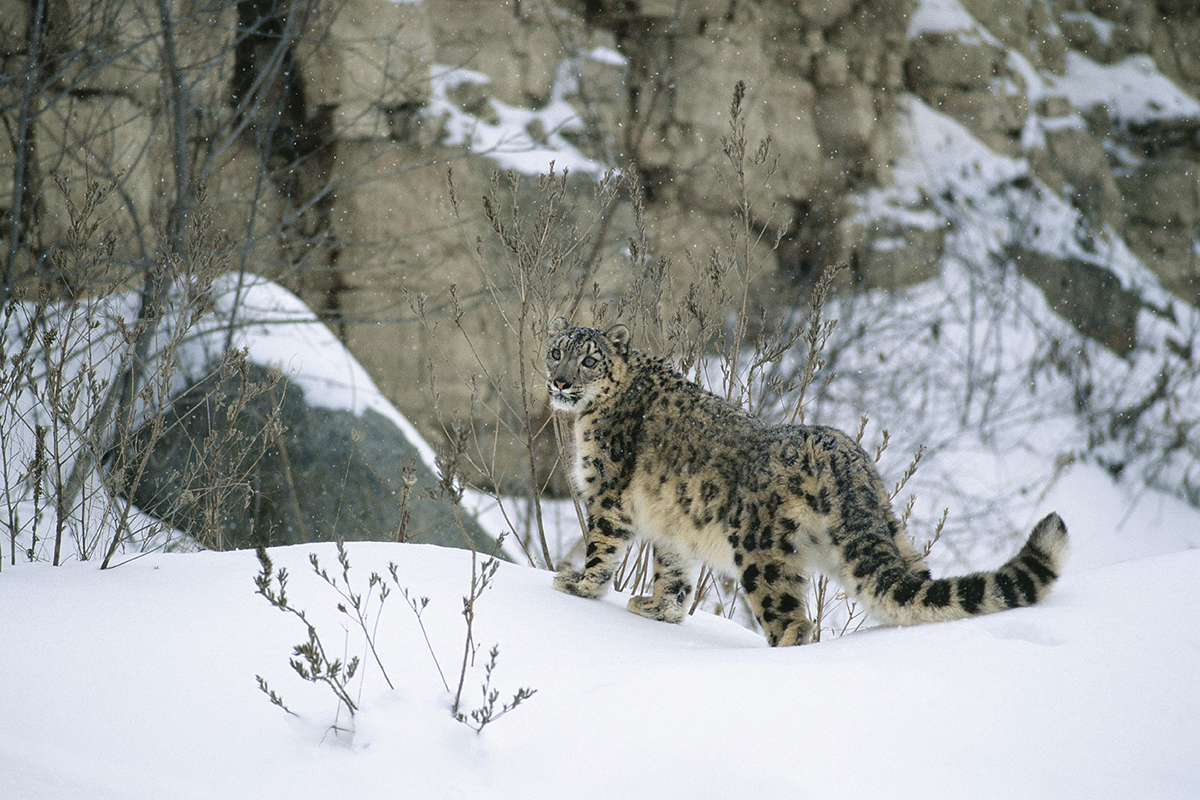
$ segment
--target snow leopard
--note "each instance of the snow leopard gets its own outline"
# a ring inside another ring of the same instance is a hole
[[[619,324],[607,329],[574,326],[561,318],[553,322],[544,348],[550,406],[570,419],[574,443],[573,483],[586,510],[585,561],[581,570],[562,566],[554,578],[555,589],[589,599],[604,595],[631,541],[638,535],[654,545],[652,593],[628,600],[629,611],[656,620],[680,623],[690,609],[697,560],[736,576],[770,646],[800,645],[811,641],[814,627],[806,605],[811,572],[827,574],[883,625],[903,625],[959,619],[1034,604],[1044,597],[1062,569],[1068,546],[1066,526],[1055,512],[1039,521],[1017,555],[995,571],[935,579],[898,521],[875,463],[853,438],[830,426],[769,423],[685,378],[668,360],[631,348],[629,328]]]

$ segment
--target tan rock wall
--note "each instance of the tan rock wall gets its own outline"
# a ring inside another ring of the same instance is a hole
[[[334,109],[332,135],[338,139],[386,139],[390,134],[389,113],[396,109],[427,102],[430,92],[430,63],[432,52],[428,7],[427,3],[399,3],[388,0],[355,0],[351,2],[330,3],[319,8],[297,47],[296,59],[305,79],[305,101],[311,106],[326,106]]]
[[[852,215],[854,193],[891,182],[897,96],[908,91],[961,122],[993,151],[1028,160],[1038,178],[1123,236],[1179,296],[1200,302],[1196,236],[1200,213],[1195,131],[1186,124],[1167,132],[1126,130],[1097,110],[1090,126],[1049,124],[1040,143],[1024,136],[1031,118],[1063,120],[1076,114],[1063,97],[1034,97],[1019,65],[1061,73],[1069,48],[1106,63],[1148,53],[1162,73],[1200,97],[1200,16],[1179,0],[962,1],[973,30],[907,35],[916,0],[707,0],[563,0],[551,4],[504,0],[279,0],[290,74],[267,76],[255,90],[280,104],[236,112],[232,85],[267,62],[235,57],[244,41],[236,4],[204,0],[171,0],[178,52],[189,98],[189,140],[197,178],[205,181],[216,228],[231,240],[231,265],[281,279],[330,320],[392,399],[434,440],[441,436],[425,365],[435,361],[441,408],[473,414],[510,476],[520,472],[521,454],[507,431],[518,364],[537,370],[537,341],[520,351],[511,321],[510,261],[482,212],[482,197],[491,191],[491,161],[444,144],[445,118],[427,113],[439,71],[465,68],[483,74],[449,98],[485,126],[506,106],[529,110],[565,98],[587,124],[568,138],[591,157],[638,176],[645,190],[645,225],[651,260],[663,256],[670,265],[653,295],[667,318],[715,253],[730,265],[749,261],[766,303],[794,305],[807,294],[802,281],[829,262],[851,262],[856,285],[891,288],[935,275],[944,231],[937,226],[867,226]],[[66,205],[51,176],[59,175],[76,206],[88,180],[115,180],[118,188],[98,211],[109,228],[145,256],[171,214],[170,103],[160,78],[161,23],[152,0],[54,0],[48,45],[58,56],[52,90],[34,99],[30,154],[37,224],[25,264],[64,235]],[[577,176],[559,220],[567,232],[605,227],[598,268],[586,277],[580,319],[606,304],[610,318],[636,281],[626,250],[637,232],[628,203],[602,220],[592,177]],[[741,117],[751,163],[760,141],[769,139],[771,159],[746,173],[755,243],[734,258],[728,241],[741,190],[726,154],[734,85],[747,84]],[[28,3],[0,0],[0,53],[6,77],[22,73]],[[0,137],[0,208],[12,208],[14,153],[9,136]],[[20,108],[20,80],[0,82],[0,104],[8,122]],[[451,210],[445,168],[453,164],[461,212]],[[1143,154],[1136,165],[1114,163],[1114,144]],[[576,293],[566,282],[554,286],[553,302],[567,308]],[[528,180],[518,205],[533,213],[539,190]],[[1166,151],[1142,152],[1155,135],[1173,143]],[[543,143],[553,133],[537,122],[526,131]],[[279,42],[265,38],[257,58],[269,58]],[[472,391],[472,375],[487,375],[486,388]],[[464,313],[456,322],[450,288]],[[412,309],[423,298],[424,320]]]
[[[485,74],[491,79],[490,90],[499,100],[514,105],[541,105],[549,99],[551,87],[563,55],[564,44],[560,30],[570,24],[551,19],[553,8],[547,4],[520,2],[516,0],[428,0],[425,4],[432,22],[433,62],[446,67],[469,69]]]

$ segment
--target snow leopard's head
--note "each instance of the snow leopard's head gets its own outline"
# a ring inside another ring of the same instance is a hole
[[[546,344],[547,387],[552,407],[563,412],[579,413],[602,402],[614,394],[626,372],[629,350],[629,331],[624,325],[617,325],[606,331],[587,327],[570,327],[566,319],[558,318],[551,325]]]

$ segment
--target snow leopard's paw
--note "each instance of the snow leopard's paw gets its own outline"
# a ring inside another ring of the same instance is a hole
[[[811,642],[814,626],[812,622],[806,619],[799,619],[791,622],[786,626],[776,642],[772,642],[773,646],[793,646],[807,644]]]
[[[687,613],[682,603],[671,600],[664,600],[656,601],[654,597],[648,596],[637,596],[630,599],[627,605],[628,610],[639,615],[655,620],[673,623],[681,623]]]
[[[555,577],[553,587],[560,591],[577,596],[587,598],[596,598],[601,596],[605,593],[607,586],[598,584],[593,581],[588,580],[584,572],[579,570],[562,569]]]

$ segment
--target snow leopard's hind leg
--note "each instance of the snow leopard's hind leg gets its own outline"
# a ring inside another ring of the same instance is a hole
[[[632,597],[628,603],[628,609],[636,614],[656,620],[677,623],[681,622],[687,615],[694,586],[692,576],[694,561],[665,543],[656,543],[654,550],[654,570],[652,595]]]
[[[814,626],[808,614],[807,595],[809,578],[797,554],[790,557],[778,557],[748,560],[741,569],[741,583],[753,612],[760,623],[771,646],[788,646],[805,644],[811,642]]]

